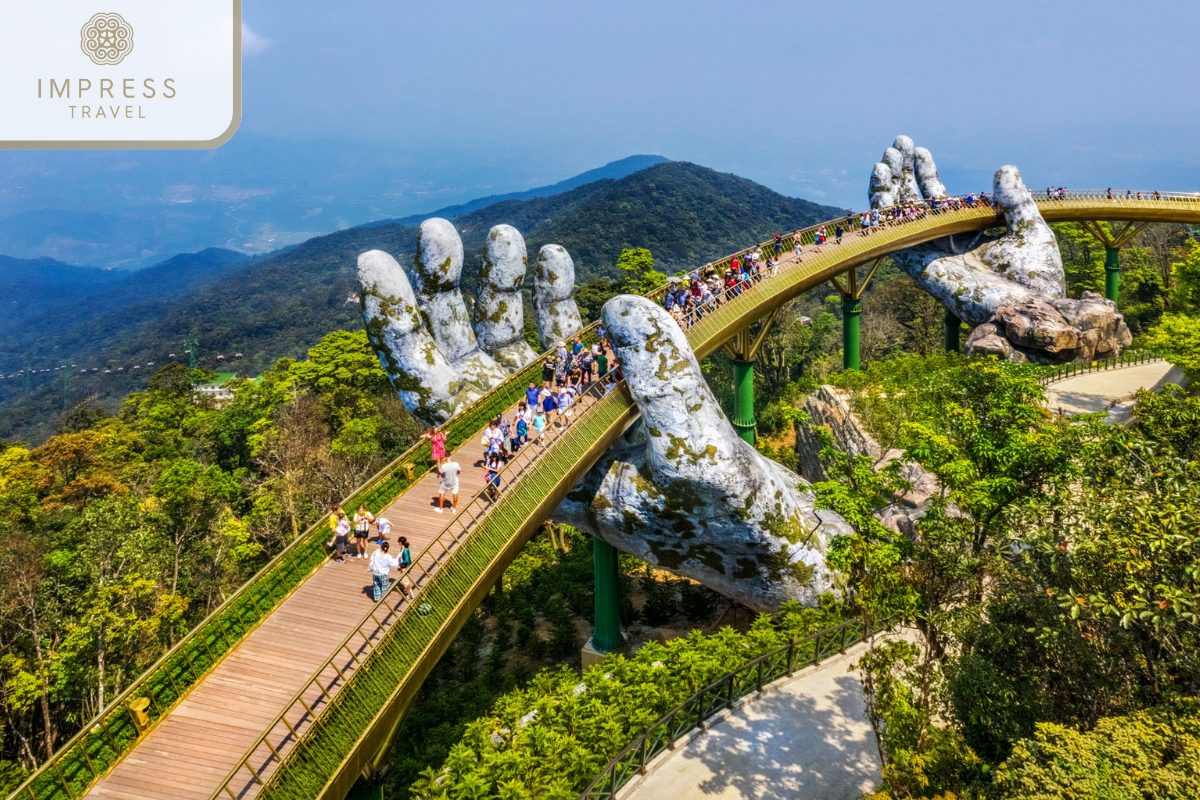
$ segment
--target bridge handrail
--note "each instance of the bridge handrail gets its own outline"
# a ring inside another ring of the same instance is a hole
[[[266,774],[249,763],[263,743],[274,754],[281,750],[271,744],[270,738],[281,725],[280,738],[301,742],[309,736],[311,728],[326,717],[328,709],[339,702],[361,674],[368,674],[378,661],[374,656],[382,649],[391,633],[411,621],[411,617],[425,618],[434,613],[428,589],[437,576],[445,573],[465,551],[463,546],[471,536],[472,524],[481,521],[503,502],[519,502],[501,488],[497,501],[491,501],[486,486],[467,501],[461,510],[413,560],[412,565],[365,614],[360,625],[344,638],[333,655],[316,670],[247,751],[212,797],[240,796],[229,787],[243,769],[249,772],[248,780],[266,787],[279,771]],[[553,458],[567,435],[584,428],[594,415],[581,414],[566,427],[548,428],[541,438],[524,446],[501,472],[502,478],[529,474],[543,459]],[[601,382],[594,382],[571,407],[578,413],[587,404],[589,412],[606,403],[611,395],[630,403],[623,380],[607,395]],[[356,664],[348,678],[342,676],[335,662],[345,660],[347,655]],[[341,680],[335,694],[329,693],[334,686],[321,686],[331,668]],[[286,718],[295,711],[301,725],[307,722],[311,725],[301,732]],[[315,686],[317,695],[325,697],[325,704],[305,702]],[[415,594],[411,600],[405,596],[403,578],[411,581]],[[287,760],[295,750],[289,750],[280,760]],[[398,680],[403,676],[392,673],[391,677]]]
[[[674,750],[676,741],[696,727],[704,728],[704,723],[722,710],[732,710],[734,703],[752,692],[762,693],[766,685],[782,678],[791,677],[796,670],[819,665],[824,657],[836,653],[845,654],[847,648],[893,628],[901,620],[898,616],[879,621],[852,619],[767,652],[726,673],[681,702],[657,720],[642,729],[642,733],[611,759],[579,796],[577,800],[615,800],[617,793],[636,773],[645,776],[648,763],[666,749]]]
[[[59,795],[74,799],[118,760],[141,737],[128,704],[141,693],[150,698],[151,725],[163,716],[264,618],[315,570],[327,555],[321,543],[327,517],[322,517],[280,552],[159,659],[33,773],[11,794],[35,799]],[[432,466],[428,443],[422,441],[388,464],[342,502],[349,508],[360,503],[377,512],[406,491]],[[445,426],[448,450],[478,432],[483,421],[513,403],[531,378],[537,376],[547,351],[456,415]],[[773,239],[760,243],[766,258],[793,251],[792,233],[800,233],[803,244],[810,245],[821,225],[830,232],[840,221],[858,219],[856,213],[786,233],[776,254]],[[1200,203],[1200,193],[1115,191],[1112,201],[1151,201]],[[1107,190],[1073,190],[1047,199],[1033,193],[1040,207],[1107,199]],[[689,274],[726,267],[733,256],[747,253],[751,247],[691,270]],[[407,463],[415,468],[412,482],[399,474]],[[668,287],[660,287],[648,295],[659,299]],[[580,332],[594,337],[595,322]],[[966,195],[948,199],[953,203],[962,203]],[[858,230],[848,225],[847,235]]]

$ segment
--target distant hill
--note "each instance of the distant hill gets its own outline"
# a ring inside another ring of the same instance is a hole
[[[159,364],[187,338],[198,338],[205,365],[213,367],[216,354],[245,353],[237,368],[253,375],[283,356],[297,357],[329,330],[362,328],[361,308],[346,299],[356,288],[356,255],[371,248],[391,252],[402,265],[411,263],[417,228],[394,224],[355,228],[312,239],[289,250],[246,263],[181,295],[98,315],[77,323],[65,318],[46,328],[31,350],[109,367],[154,361]],[[457,218],[467,252],[464,286],[471,289],[489,227],[502,222],[514,225],[524,233],[532,260],[541,244],[558,243],[568,248],[576,263],[579,283],[615,273],[615,262],[624,247],[649,247],[661,269],[672,271],[697,265],[769,236],[841,214],[843,210],[783,196],[751,181],[685,162],[664,162],[616,180],[600,180],[551,197],[504,201]],[[79,376],[67,391],[47,375],[26,395],[16,381],[0,381],[0,437],[40,438],[65,398],[91,393],[114,400],[145,383],[145,369],[135,373]]]
[[[0,256],[0,308],[0,337],[6,331],[37,320],[45,313],[49,301],[60,303],[75,302],[102,292],[124,277],[123,273],[87,267],[74,266],[49,258],[23,259]]]
[[[670,161],[664,157],[656,155],[634,155],[606,164],[599,168],[593,169],[552,185],[540,187],[524,191],[493,195],[476,199],[462,204],[448,206],[426,214],[418,214],[396,219],[371,222],[368,226],[377,226],[395,223],[410,226],[418,226],[425,218],[438,217],[453,220],[477,210],[508,200],[527,200],[546,197],[563,193],[588,183],[606,179],[618,179],[651,166]]]

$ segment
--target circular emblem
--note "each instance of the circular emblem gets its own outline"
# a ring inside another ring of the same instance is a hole
[[[120,63],[133,49],[133,28],[117,13],[97,13],[81,28],[81,49],[96,65],[111,65]]]

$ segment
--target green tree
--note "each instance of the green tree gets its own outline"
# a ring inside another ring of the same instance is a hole
[[[1200,314],[1200,243],[1193,239],[1186,239],[1179,253],[1180,260],[1171,264],[1172,283],[1171,304],[1173,310],[1194,314]]]
[[[622,250],[616,264],[617,272],[621,279],[622,291],[633,294],[645,294],[667,282],[667,275],[654,270],[654,260],[650,250],[643,248],[627,248]]]
[[[1183,314],[1165,313],[1159,323],[1149,331],[1143,342],[1144,346],[1155,352],[1180,368],[1192,383],[1200,381],[1200,318]]]

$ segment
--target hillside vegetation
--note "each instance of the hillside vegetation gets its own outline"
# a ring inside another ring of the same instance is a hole
[[[409,264],[418,229],[400,224],[354,228],[318,238],[229,272],[194,288],[186,297],[152,301],[75,322],[68,314],[43,327],[23,350],[30,359],[52,367],[64,361],[111,367],[153,361],[160,363],[169,352],[182,351],[184,339],[195,338],[209,368],[217,354],[245,353],[237,368],[245,374],[257,374],[282,357],[298,357],[330,330],[362,328],[360,308],[346,299],[356,288],[356,256],[367,249],[380,248]],[[668,272],[696,265],[781,231],[837,215],[840,210],[782,196],[754,182],[684,162],[667,162],[616,180],[601,180],[552,197],[500,203],[458,218],[467,254],[463,285],[471,288],[486,233],[495,224],[508,222],[524,233],[532,255],[546,242],[565,245],[576,261],[578,282],[616,274],[615,263],[624,247],[646,247],[654,253],[657,268]],[[18,381],[0,381],[0,437],[44,440],[53,417],[79,398],[91,394],[108,403],[144,385],[147,373],[75,376],[67,389],[52,375],[41,376],[28,394]]]

